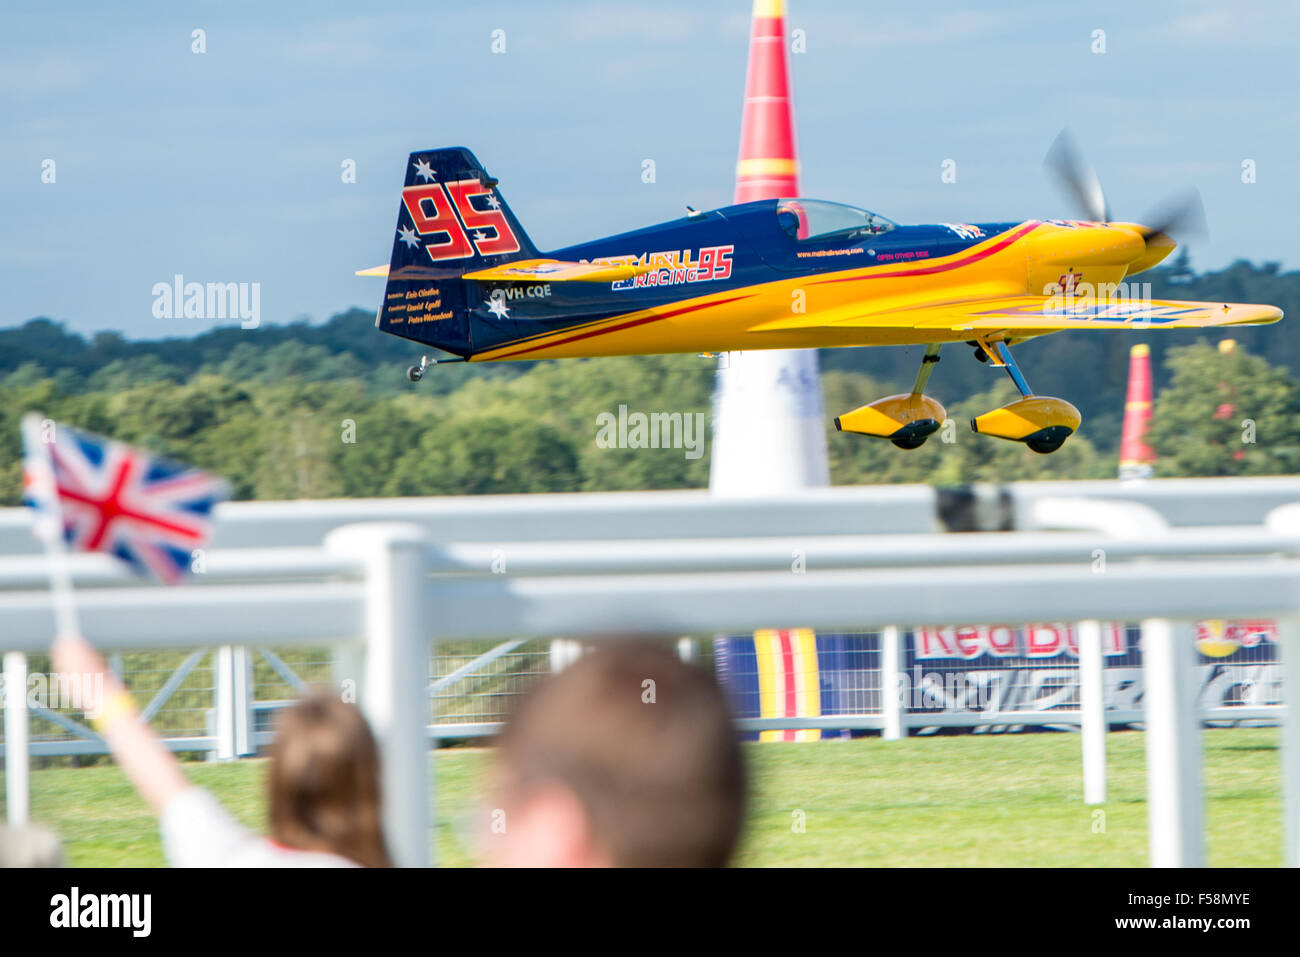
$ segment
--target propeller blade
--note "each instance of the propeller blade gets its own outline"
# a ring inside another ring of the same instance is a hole
[[[1203,204],[1199,192],[1194,188],[1169,198],[1156,208],[1146,220],[1152,225],[1145,226],[1142,233],[1144,239],[1162,233],[1181,242],[1188,238],[1205,238],[1209,233]]]
[[[1087,220],[1097,222],[1109,222],[1110,211],[1099,180],[1095,172],[1081,156],[1067,130],[1063,129],[1058,135],[1045,157],[1045,164],[1063,186]]]

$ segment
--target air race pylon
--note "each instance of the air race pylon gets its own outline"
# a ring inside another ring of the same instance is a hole
[[[1121,480],[1149,479],[1154,473],[1155,454],[1153,449],[1145,443],[1145,437],[1152,413],[1152,381],[1149,348],[1145,343],[1131,347],[1129,375],[1120,449],[1120,456],[1118,476]]]
[[[762,350],[728,353],[720,359],[715,395],[710,487],[717,494],[731,496],[776,494],[829,485],[824,413],[816,350]],[[783,0],[754,0],[752,27],[734,202],[799,195],[799,178]]]
[[[721,358],[716,382],[710,487],[714,494],[733,497],[793,493],[830,484],[824,414],[816,350],[761,350],[729,353]],[[734,199],[736,203],[800,195],[783,0],[754,0],[752,27]],[[750,635],[716,638],[715,663],[738,715],[765,718],[810,718],[823,714],[819,660],[824,640],[808,629],[761,629]],[[762,731],[761,740],[817,740],[823,733],[816,729]]]

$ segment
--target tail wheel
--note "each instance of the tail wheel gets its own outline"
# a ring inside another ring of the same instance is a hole
[[[413,365],[406,370],[406,377],[412,382],[419,382],[423,376],[423,371],[419,366]]]

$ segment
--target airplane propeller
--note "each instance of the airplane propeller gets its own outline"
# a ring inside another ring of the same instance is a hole
[[[1053,143],[1045,158],[1045,164],[1072,198],[1087,220],[1094,222],[1110,222],[1110,210],[1098,177],[1093,169],[1082,157],[1067,130],[1062,129]]]
[[[1068,131],[1063,129],[1054,141],[1045,158],[1045,165],[1089,221],[1111,223],[1110,208],[1096,173],[1080,153]],[[1144,240],[1162,234],[1172,237],[1204,237],[1207,233],[1205,213],[1199,192],[1193,188],[1162,201],[1146,220],[1153,225],[1143,226],[1141,233]]]
[[[1152,224],[1143,230],[1143,239],[1158,234],[1163,234],[1173,237],[1196,238],[1205,238],[1209,233],[1203,204],[1199,191],[1194,188],[1190,188],[1167,199],[1146,217],[1146,221]]]

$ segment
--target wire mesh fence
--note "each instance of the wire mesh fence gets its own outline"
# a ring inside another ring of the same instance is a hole
[[[880,632],[815,633],[809,629],[767,630],[730,636],[700,635],[684,639],[680,650],[717,675],[739,719],[881,716],[888,696],[898,694],[910,733],[929,734],[946,727],[965,727],[983,733],[1038,727],[1072,728],[1079,705],[1077,643],[1073,627],[1065,624],[919,629],[901,634],[898,674],[886,675]],[[579,657],[585,646],[561,638],[447,641],[433,646],[428,657],[429,722],[446,742],[482,737],[508,718],[516,701],[539,679]],[[1208,723],[1276,723],[1282,700],[1282,670],[1273,623],[1212,621],[1199,624],[1200,705]],[[218,687],[215,649],[192,652],[143,652],[114,655],[110,662],[152,724],[179,751],[193,738],[193,751],[211,755],[216,732]],[[255,740],[268,740],[275,714],[307,687],[356,680],[345,652],[323,648],[250,649],[248,698]],[[60,708],[49,698],[48,657],[30,656],[27,697],[34,704],[29,733],[35,765],[103,760],[104,747],[81,712]],[[1140,724],[1142,703],[1141,632],[1135,625],[1103,627],[1105,698],[1117,724]],[[880,722],[847,721],[844,728],[766,730],[746,736],[766,740],[809,740],[858,734]]]

